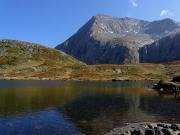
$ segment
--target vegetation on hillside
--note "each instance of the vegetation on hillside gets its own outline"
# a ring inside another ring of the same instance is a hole
[[[180,74],[180,62],[169,63],[165,64],[141,64],[119,65],[86,65],[83,63],[60,51],[35,44],[30,43],[11,40],[0,40],[0,79],[36,79],[49,80],[47,79],[56,80],[142,80],[147,79],[149,80],[168,79],[175,75]]]
[[[10,77],[11,78],[18,78],[31,77],[36,77],[36,74],[40,73],[49,72],[54,69],[58,68],[59,69],[65,69],[62,67],[67,66],[75,67],[78,66],[82,66],[86,65],[82,63],[70,56],[62,52],[55,49],[53,49],[41,46],[41,45],[18,41],[12,40],[0,40],[0,73],[2,78]]]

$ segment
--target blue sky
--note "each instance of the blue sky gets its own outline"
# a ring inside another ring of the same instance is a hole
[[[78,29],[94,15],[100,13],[117,17],[124,17],[126,16],[136,18],[143,19],[151,21],[166,18],[172,18],[180,22],[180,0],[0,0],[0,39],[14,39],[32,42],[38,43],[46,45],[50,47],[54,47],[64,41],[77,31]]]

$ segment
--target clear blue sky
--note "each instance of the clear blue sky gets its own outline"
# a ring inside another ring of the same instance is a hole
[[[54,47],[58,44],[64,41],[77,31],[78,29],[94,15],[100,13],[118,17],[123,17],[127,16],[137,18],[148,20],[155,20],[169,17],[174,19],[180,22],[180,0],[0,0],[0,39],[14,39],[32,42],[39,43],[46,45],[50,47]]]

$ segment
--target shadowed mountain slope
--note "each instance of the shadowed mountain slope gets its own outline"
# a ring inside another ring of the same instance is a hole
[[[151,22],[130,18],[126,17],[127,18],[117,18],[104,15],[98,15],[93,17],[75,34],[66,41],[55,48],[59,49],[88,64],[119,64],[138,63],[140,62],[139,58],[139,54],[138,50],[145,45],[153,43],[153,42],[161,38],[180,30],[180,24],[170,19],[167,19]]]
[[[143,63],[155,63],[164,62],[175,61],[180,60],[180,32],[176,33],[175,33],[161,39],[153,43],[154,44],[147,45],[143,47],[139,50],[140,54],[140,61]]]

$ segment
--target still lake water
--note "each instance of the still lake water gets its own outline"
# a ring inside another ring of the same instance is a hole
[[[180,102],[174,99],[172,95],[163,95],[151,89],[153,82],[144,81],[116,82],[71,82],[55,81],[0,81],[0,135],[80,135],[84,134],[91,135],[102,135],[107,132],[116,127],[121,126],[126,123],[135,122],[180,122]]]

